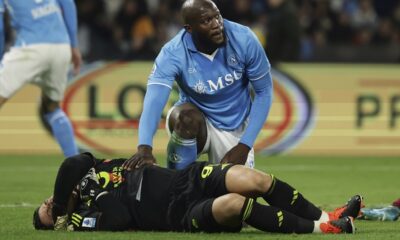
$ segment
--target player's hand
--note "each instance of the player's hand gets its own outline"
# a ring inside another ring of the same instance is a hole
[[[72,59],[71,59],[73,66],[73,71],[74,75],[78,75],[80,71],[80,67],[82,63],[82,58],[81,53],[79,49],[80,48],[71,48]]]
[[[124,162],[123,167],[123,169],[130,171],[131,170],[142,167],[142,166],[156,164],[156,160],[152,153],[152,147],[147,145],[140,145],[139,144],[137,153],[134,154],[131,158]]]
[[[237,145],[227,152],[221,161],[221,163],[228,163],[244,165],[246,162],[250,149],[251,148],[246,145],[241,143],[238,143]]]
[[[94,168],[91,168],[88,172],[82,179],[79,184],[79,191],[81,200],[86,201],[92,200],[96,200],[96,198],[100,193],[104,191],[99,184],[99,180],[98,179]]]

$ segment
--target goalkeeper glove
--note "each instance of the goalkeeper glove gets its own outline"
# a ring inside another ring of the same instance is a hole
[[[88,202],[92,200],[94,201],[96,200],[102,195],[108,193],[99,185],[99,181],[98,179],[94,168],[91,168],[88,172],[82,179],[79,184],[79,187],[80,197],[82,201]]]

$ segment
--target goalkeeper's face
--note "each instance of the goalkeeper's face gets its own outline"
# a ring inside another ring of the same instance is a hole
[[[52,217],[53,198],[52,195],[51,197],[45,200],[40,206],[38,210],[38,219],[43,226],[48,227],[52,227],[54,224]]]

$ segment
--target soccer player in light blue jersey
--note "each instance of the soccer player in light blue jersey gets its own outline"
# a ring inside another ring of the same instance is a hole
[[[77,17],[75,4],[73,0],[0,0],[0,51],[2,56],[4,49],[4,15],[7,10],[10,17],[12,26],[16,33],[16,39],[14,44],[8,52],[3,55],[0,70],[0,107],[24,85],[30,83],[38,85],[42,90],[41,112],[44,114],[44,118],[51,127],[54,136],[61,147],[66,157],[76,155],[78,151],[71,122],[66,115],[59,107],[67,84],[67,76],[69,65],[72,59],[75,74],[79,73],[81,62],[81,55],[78,48],[77,35]]]
[[[177,103],[169,112],[167,116],[167,129],[171,135],[167,150],[169,167],[180,169],[185,167],[197,159],[197,154],[208,153],[209,161],[213,163],[228,163],[245,164],[250,167],[254,167],[254,152],[252,148],[258,134],[262,128],[269,112],[272,101],[273,87],[269,61],[261,45],[255,35],[248,27],[223,19],[215,3],[210,0],[188,0],[183,3],[182,12],[185,26],[177,35],[164,46],[156,59],[152,72],[149,76],[143,111],[140,119],[138,152],[123,166],[128,169],[139,166],[143,164],[155,162],[152,152],[152,143],[162,111],[167,101],[174,82],[178,84],[180,92],[180,97]],[[251,87],[254,91],[254,100],[251,99]]]

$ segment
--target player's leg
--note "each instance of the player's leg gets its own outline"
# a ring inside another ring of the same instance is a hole
[[[260,230],[268,232],[287,233],[331,233],[354,232],[354,227],[351,219],[345,219],[338,222],[333,222],[322,224],[318,222],[299,217],[291,213],[273,206],[268,206],[257,203],[254,199],[244,197],[238,194],[230,193],[216,198],[212,203],[212,217],[207,217],[208,208],[207,203],[203,205],[197,205],[192,212],[195,221],[201,229],[207,231],[214,230],[227,231],[235,229],[238,230],[242,225],[242,221]],[[197,210],[200,207],[202,211]]]
[[[41,86],[42,90],[42,94],[41,111],[47,123],[50,125],[53,135],[62,149],[65,157],[69,157],[78,154],[78,148],[75,141],[73,127],[68,117],[60,107],[60,102],[62,99],[67,83],[67,74],[71,57],[70,47],[67,45],[59,45],[56,44],[43,47],[43,51],[46,51],[51,62],[48,72],[37,84]]]
[[[213,215],[217,223],[226,226],[236,226],[244,222],[260,230],[268,232],[291,233],[311,233],[314,229],[314,223],[315,222],[298,217],[291,213],[279,209],[275,207],[268,206],[257,203],[254,199],[244,197],[238,194],[230,193],[231,194],[224,195],[214,200],[212,208]]]
[[[347,216],[357,217],[360,208],[361,202],[356,200],[349,202],[340,214],[335,216],[319,209],[319,208],[305,198],[303,195],[288,184],[280,180],[273,176],[254,169],[250,169],[236,164],[227,170],[225,182],[228,192],[238,193],[244,196],[251,197],[261,197],[271,205],[287,211],[309,220],[317,220],[321,222],[325,222]]]
[[[43,65],[41,61],[40,54],[33,49],[26,47],[19,48],[13,48],[8,52],[4,56],[2,62],[1,61],[2,66],[0,70],[0,108],[20,89],[26,84],[30,82],[43,71]]]
[[[207,130],[209,141],[208,147],[206,149],[208,153],[209,161],[211,163],[219,163],[225,157],[226,153],[238,144],[248,124],[244,123],[240,127],[233,131],[227,131],[220,129],[216,128],[211,124],[207,121]],[[248,154],[245,165],[251,168],[254,168],[254,149],[252,148]]]
[[[0,110],[1,108],[8,99],[1,96],[0,97]]]
[[[52,133],[54,137],[57,141],[61,148],[65,157],[73,156],[79,153],[77,145],[74,138],[74,133],[72,125],[68,117],[60,107],[58,102],[52,100],[44,94],[42,95],[41,110],[44,118],[49,125],[51,129]]]
[[[168,129],[172,133],[167,148],[167,163],[169,168],[178,169],[183,169],[197,159],[197,155],[204,147],[207,137],[207,129],[205,120],[203,114],[193,105],[189,103],[187,103],[174,107],[167,118]]]

